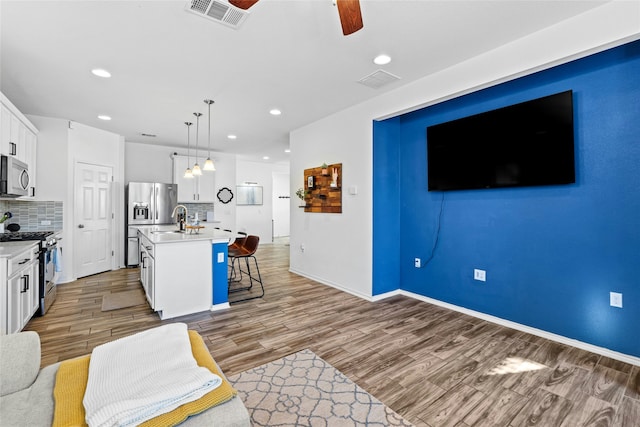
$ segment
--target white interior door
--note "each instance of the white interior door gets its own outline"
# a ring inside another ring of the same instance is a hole
[[[74,244],[76,277],[82,277],[110,270],[112,255],[111,239],[112,231],[111,195],[112,171],[111,167],[83,163],[77,162],[75,168],[75,215]]]

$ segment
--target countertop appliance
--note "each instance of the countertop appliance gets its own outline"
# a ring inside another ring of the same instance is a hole
[[[28,191],[30,179],[27,164],[11,156],[2,155],[0,158],[0,197],[18,197],[28,195]]]
[[[27,231],[23,232],[6,232],[0,234],[0,242],[25,241],[40,241],[39,266],[39,297],[40,303],[39,314],[44,315],[56,298],[57,293],[57,289],[55,281],[56,276],[56,272],[61,273],[61,264],[62,248],[58,245],[60,238],[56,238],[54,231]]]
[[[138,265],[139,261],[137,229],[134,226],[145,225],[154,225],[171,224],[174,222],[171,216],[173,210],[177,203],[177,194],[178,184],[134,182],[128,182],[125,193],[126,203],[126,221],[125,228],[126,232],[125,253],[126,266],[133,266]]]

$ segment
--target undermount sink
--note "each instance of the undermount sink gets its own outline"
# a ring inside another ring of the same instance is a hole
[[[151,231],[151,233],[156,234],[176,233],[184,233],[184,231],[178,230],[154,230],[156,231]]]

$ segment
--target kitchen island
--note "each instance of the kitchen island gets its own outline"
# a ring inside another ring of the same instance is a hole
[[[232,233],[208,227],[195,231],[180,232],[176,226],[138,226],[140,258],[140,278],[147,300],[152,308],[163,320],[204,311],[215,310],[229,307],[227,296],[228,291],[227,274],[228,241],[236,236]]]

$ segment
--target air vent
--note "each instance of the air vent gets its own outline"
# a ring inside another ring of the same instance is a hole
[[[376,89],[400,79],[401,78],[397,76],[380,69],[362,78],[358,82],[366,86]]]
[[[220,23],[229,27],[237,29],[245,21],[249,14],[249,12],[238,8],[223,0],[189,0],[185,8],[188,11],[203,17]]]

